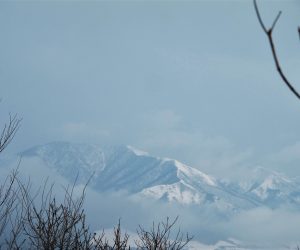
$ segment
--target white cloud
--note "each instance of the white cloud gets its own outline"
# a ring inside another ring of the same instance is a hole
[[[70,140],[91,140],[92,138],[96,139],[100,140],[99,139],[104,137],[108,137],[110,134],[108,130],[102,129],[94,125],[89,124],[85,122],[68,122],[64,124],[63,125],[62,130],[63,136]]]
[[[300,176],[299,166],[300,160],[300,141],[296,141],[295,143],[282,148],[278,151],[266,156],[264,160],[264,164],[267,166],[277,169],[284,172],[289,175],[296,176],[294,175],[298,175]]]
[[[274,210],[266,208],[258,208],[247,211],[241,213],[222,226],[224,230],[226,230],[235,237],[243,241],[259,244],[264,244],[277,247],[281,245],[294,243],[300,241],[299,234],[300,216],[299,212],[291,211],[287,208],[282,208]]]
[[[182,121],[182,117],[174,111],[169,109],[164,109],[162,110],[154,111],[143,115],[142,118],[143,123],[148,124],[150,125],[152,129],[159,130],[170,129],[174,129],[178,127],[180,125]]]
[[[223,136],[204,134],[200,129],[189,131],[185,129],[184,117],[171,110],[160,110],[160,111],[148,113],[143,116],[144,120],[139,132],[142,136],[134,142],[136,146],[151,153],[152,154],[164,157],[174,158],[208,173],[213,174],[219,177],[224,177],[241,176],[245,170],[246,165],[249,166],[249,160],[252,156],[252,151],[249,149],[240,149],[231,141],[227,138]]]

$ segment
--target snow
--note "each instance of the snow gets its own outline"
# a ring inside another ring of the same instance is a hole
[[[300,186],[298,181],[269,170],[258,168],[249,184],[242,183],[224,182],[204,173],[197,169],[186,165],[174,159],[154,157],[143,151],[130,146],[101,147],[93,144],[77,144],[65,142],[56,142],[34,147],[22,153],[23,159],[29,159],[34,157],[47,167],[51,169],[72,183],[78,174],[78,184],[85,184],[93,176],[89,185],[97,192],[118,191],[124,191],[130,195],[141,195],[148,198],[176,202],[187,205],[196,204],[200,206],[211,205],[225,213],[229,213],[260,206],[277,207],[283,204],[292,204],[298,209],[300,205]]]
[[[168,201],[174,201],[178,202],[182,204],[201,204],[204,198],[200,196],[202,195],[201,194],[194,190],[188,187],[187,187],[181,183],[174,183],[176,184],[168,185],[162,185],[156,186],[142,190],[141,194],[150,197],[157,199],[161,199],[164,197],[166,197]]]
[[[175,165],[178,169],[179,171],[179,175],[182,173],[188,177],[190,178],[194,178],[198,177],[199,178],[203,181],[209,185],[213,186],[217,186],[214,178],[206,174],[205,174],[198,170],[194,168],[192,168],[176,160],[174,160]]]
[[[140,156],[148,156],[149,154],[148,153],[141,150],[135,148],[129,145],[127,145],[127,148],[132,151],[135,155]]]
[[[200,211],[209,211],[209,216],[217,214],[221,218],[230,218],[234,214],[253,208],[264,207],[275,208],[287,205],[296,211],[300,210],[300,179],[295,178],[291,179],[279,173],[259,168],[248,183],[241,183],[221,180],[202,172],[198,169],[192,167],[173,159],[155,157],[147,153],[129,146],[102,147],[91,144],[79,144],[58,142],[37,146],[23,152],[20,170],[22,178],[27,178],[29,174],[34,180],[34,185],[40,185],[40,181],[45,181],[48,176],[50,184],[54,181],[65,186],[72,185],[78,174],[78,179],[74,191],[75,197],[81,194],[83,188],[89,178],[95,173],[89,185],[89,190],[95,193],[106,192],[113,194],[112,192],[119,192],[132,198],[136,197],[138,202],[142,199],[151,199],[180,204],[185,208],[190,206]],[[195,241],[190,243],[188,249],[192,250],[201,249],[260,249],[251,247],[244,247],[243,243],[227,240],[210,245],[206,245]],[[8,160],[0,162],[1,177],[7,176],[6,166]],[[16,166],[19,156],[10,165]]]

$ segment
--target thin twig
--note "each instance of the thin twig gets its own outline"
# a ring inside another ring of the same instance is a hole
[[[256,0],[254,0],[254,5],[257,16],[260,24],[265,33],[267,33],[267,30],[261,18],[258,8]]]
[[[272,26],[270,30],[272,31],[275,27],[276,24],[280,17],[282,13],[282,11],[279,11],[279,12],[276,17],[274,21],[273,22]]]

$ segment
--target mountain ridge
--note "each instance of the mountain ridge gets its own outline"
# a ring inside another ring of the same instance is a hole
[[[80,144],[65,142],[52,142],[47,144],[36,146],[24,151],[20,155],[24,158],[39,158],[49,168],[54,169],[58,173],[71,181],[75,179],[78,174],[80,184],[86,183],[88,179],[92,176],[90,186],[95,190],[99,192],[105,192],[124,191],[131,195],[135,195],[158,200],[172,202],[176,202],[184,205],[213,206],[220,210],[232,212],[263,206],[274,208],[278,207],[284,204],[291,204],[298,207],[300,203],[300,189],[297,181],[288,178],[283,175],[276,172],[264,173],[260,168],[261,174],[257,173],[257,177],[252,183],[249,188],[245,190],[240,183],[227,182],[204,173],[197,169],[186,165],[174,159],[154,157],[143,151],[127,145],[109,146],[100,146],[96,144]]]

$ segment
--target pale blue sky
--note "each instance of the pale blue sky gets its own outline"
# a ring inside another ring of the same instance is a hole
[[[135,1],[108,2],[34,1],[0,1],[0,49],[1,123],[7,119],[8,112],[17,113],[23,118],[22,126],[10,148],[10,152],[16,152],[35,145],[55,140],[64,140],[82,142],[130,144],[153,154],[175,158],[210,173],[222,176],[229,171],[234,172],[259,165],[280,169],[287,173],[300,175],[300,103],[283,84],[275,70],[267,40],[258,23],[251,1],[197,1],[189,2],[157,1],[153,2]],[[283,14],[276,28],[274,35],[283,67],[291,80],[300,91],[300,43],[296,28],[300,23],[300,2],[296,1],[259,1],[263,19],[270,24],[279,9]]]

